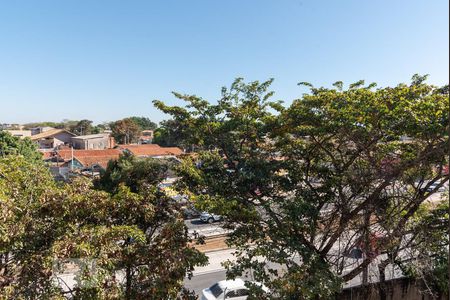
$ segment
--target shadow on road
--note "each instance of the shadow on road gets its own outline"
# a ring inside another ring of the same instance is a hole
[[[189,221],[191,222],[190,223],[194,225],[202,225],[206,224],[199,219],[193,219]]]

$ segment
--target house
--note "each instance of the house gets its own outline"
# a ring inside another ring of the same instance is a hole
[[[55,128],[47,126],[42,126],[40,127],[35,127],[30,129],[31,133],[31,135],[35,135],[38,134],[51,130],[55,129]]]
[[[144,130],[141,132],[141,136],[139,138],[139,144],[151,144],[153,139],[153,130]]]
[[[75,150],[76,149],[82,149],[86,150],[91,149],[108,149],[113,147],[114,145],[114,141],[112,137],[107,133],[102,133],[100,134],[93,134],[89,135],[77,136],[71,138],[71,143]]]
[[[132,144],[134,145],[119,145],[119,149],[121,149],[125,152],[131,153],[133,155],[137,157],[143,157],[164,158],[175,157],[184,154],[183,150],[177,147],[162,147],[156,144],[146,144],[138,145]]]
[[[122,152],[120,149],[108,149],[86,150],[77,150],[65,149],[55,151],[55,160],[62,163],[61,166],[76,169],[106,169],[107,165],[110,160],[117,160]]]
[[[13,136],[21,138],[30,137],[31,137],[32,133],[30,130],[4,130],[9,133]]]
[[[40,149],[52,149],[58,146],[68,144],[71,142],[71,138],[76,135],[64,129],[52,129],[47,131],[31,136],[31,140],[35,141]]]

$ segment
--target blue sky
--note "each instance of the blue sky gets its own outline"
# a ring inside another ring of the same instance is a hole
[[[275,78],[273,86],[275,97],[289,103],[303,93],[297,82],[308,81],[318,86],[328,86],[339,80],[349,83],[362,79],[384,86],[407,82],[414,73],[430,74],[429,82],[440,86],[449,82],[449,5],[447,0],[381,0],[377,1],[323,0],[230,0],[104,1],[0,1],[0,123],[22,123],[36,121],[59,121],[63,119],[90,119],[97,123],[134,115],[148,117],[155,121],[167,118],[151,105],[152,99],[159,99],[171,104],[181,104],[171,95],[171,91],[198,95],[213,101],[218,100],[221,86],[227,86],[237,77],[243,77],[248,81]]]

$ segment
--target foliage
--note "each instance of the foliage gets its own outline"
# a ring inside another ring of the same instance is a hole
[[[180,213],[174,203],[157,188],[156,181],[142,183],[138,194],[122,183],[113,194],[93,189],[89,181],[80,178],[63,186],[57,186],[48,172],[42,165],[29,162],[22,157],[11,155],[0,159],[0,296],[9,299],[60,299],[68,297],[76,299],[174,299],[182,292],[183,278],[192,272],[193,268],[206,262],[205,256],[189,246],[191,242]],[[60,289],[64,284],[60,274],[67,266],[67,262],[74,262],[78,267],[77,283],[75,287]]]
[[[0,275],[0,295],[6,299],[35,299],[37,294],[43,298],[49,298],[57,294],[57,290],[51,281],[52,269],[52,243],[61,236],[61,232],[52,219],[45,217],[51,210],[56,201],[55,197],[51,194],[55,191],[55,186],[49,173],[43,165],[33,163],[20,156],[9,155],[0,159]]]
[[[94,123],[90,120],[85,119],[78,121],[76,124],[69,126],[68,130],[78,135],[88,135],[94,133],[94,131],[96,131],[93,125],[91,124]]]
[[[151,121],[149,118],[145,117],[140,117],[134,116],[129,118],[131,120],[136,124],[138,125],[141,131],[144,130],[154,130],[157,128],[157,124]]]
[[[155,130],[154,133],[153,143],[165,147],[175,147],[188,148],[189,146],[188,144],[184,143],[187,139],[189,137],[182,132],[183,126],[181,126],[174,120],[165,120],[160,123],[160,127]]]
[[[150,158],[146,158],[140,159],[130,154],[124,153],[126,154],[121,155],[118,160],[111,160],[108,164],[106,169],[103,173],[101,177],[97,179],[94,183],[97,188],[114,193],[116,192],[122,183],[129,187],[132,192],[137,192],[142,189],[143,186],[148,185],[155,185],[159,182],[167,177],[168,167],[168,163],[163,163],[158,160]]]
[[[129,118],[124,118],[126,119],[119,120],[112,123],[110,125],[112,131],[112,135],[118,143],[129,144],[135,142],[139,139],[141,132],[140,128],[133,120]]]
[[[43,122],[37,122],[24,124],[24,129],[29,129],[37,127],[51,127],[60,129],[64,129],[72,132],[78,135],[84,135],[93,134],[101,132],[106,129],[105,124],[93,125],[93,121],[85,119],[77,121],[78,120],[69,120],[65,119],[60,122],[51,122],[47,121]]]
[[[62,128],[62,122],[58,122],[44,121],[45,122],[41,122],[27,123],[23,125],[24,130],[28,130],[32,128],[39,127],[49,127],[58,128]]]
[[[0,156],[10,155],[14,154],[15,155],[22,155],[28,160],[32,161],[37,162],[41,161],[42,157],[41,153],[37,151],[37,147],[35,143],[32,142],[29,138],[21,139],[19,137],[15,137],[5,131],[0,131]]]
[[[405,273],[413,278],[422,280],[425,292],[437,297],[448,292],[449,277],[448,270],[448,258],[449,236],[448,237],[449,216],[448,201],[444,201],[436,207],[428,207],[417,216],[417,220],[412,225],[411,231],[414,236],[414,247],[411,247],[410,259],[404,260],[398,259],[400,266]],[[448,199],[448,191],[444,197]]]
[[[425,77],[415,75],[410,85],[403,84],[375,90],[375,83],[365,86],[363,81],[352,84],[344,91],[342,82],[335,83],[335,88],[315,88],[309,83],[310,91],[287,108],[270,100],[273,94],[269,89],[271,81],[245,83],[240,79],[236,80],[229,89],[223,88],[221,98],[215,105],[195,96],[174,94],[187,103],[186,107],[170,107],[159,101],[154,102],[159,109],[171,115],[178,128],[184,143],[193,145],[200,150],[197,158],[187,158],[179,168],[179,173],[184,179],[179,185],[180,190],[190,194],[200,208],[225,216],[226,226],[232,230],[227,243],[237,248],[237,261],[228,263],[228,275],[232,277],[240,275],[250,269],[256,280],[264,283],[283,298],[328,298],[340,289],[341,281],[347,281],[362,273],[378,255],[406,236],[408,224],[424,202],[440,188],[449,176],[441,171],[448,162],[445,154],[448,147],[448,89],[435,87],[425,83]],[[350,250],[363,244],[364,260],[355,266],[354,261],[345,257]],[[430,190],[431,183],[440,183]],[[349,267],[350,272],[342,274]]]

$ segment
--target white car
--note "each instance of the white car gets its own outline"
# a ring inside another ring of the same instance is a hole
[[[206,212],[202,212],[200,216],[200,220],[206,223],[212,223],[218,221],[219,221],[223,218],[219,215],[213,214]]]
[[[242,300],[247,299],[249,293],[249,289],[245,286],[245,282],[240,278],[233,280],[226,280],[220,281],[208,288],[202,290],[202,300],[232,299],[233,300]],[[268,288],[263,285],[259,283],[253,282],[261,287],[264,292],[269,292]]]

